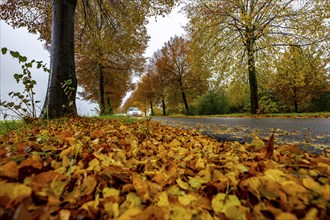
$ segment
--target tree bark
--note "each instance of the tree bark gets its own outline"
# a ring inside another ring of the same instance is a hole
[[[151,99],[149,100],[150,104],[151,115],[153,116],[154,115],[153,104]]]
[[[185,107],[186,114],[188,115],[190,114],[189,110],[189,106],[187,101],[185,93],[183,89],[183,84],[181,80],[179,82],[182,99]]]
[[[113,112],[111,101],[110,96],[110,94],[107,98],[107,104],[105,112],[107,114],[112,114]]]
[[[258,89],[256,73],[254,53],[253,46],[253,40],[249,40],[249,41],[247,44],[248,64],[249,83],[250,89],[250,96],[251,110],[251,114],[256,114],[259,107],[258,106]]]
[[[76,116],[77,114],[75,99],[76,99],[77,82],[75,70],[74,49],[74,23],[75,11],[77,0],[52,0],[52,20],[51,51],[50,72],[46,97],[44,106],[42,112],[41,117],[48,118],[58,118],[64,116]]]
[[[189,110],[189,106],[186,98],[185,92],[181,89],[181,93],[183,101],[185,108],[186,114],[189,115],[190,114]]]
[[[297,114],[298,112],[298,98],[297,91],[294,87],[294,110]]]
[[[162,98],[162,106],[163,112],[163,116],[166,116],[166,111],[165,100],[166,99]]]
[[[98,76],[100,77],[98,79],[99,83],[99,101],[100,115],[105,115],[105,106],[104,89],[104,75],[103,68],[104,68],[102,64],[98,64],[98,68],[99,72]]]

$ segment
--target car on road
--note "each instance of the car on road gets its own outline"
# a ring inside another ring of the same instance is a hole
[[[135,107],[130,107],[127,112],[127,116],[133,116],[142,117],[143,115],[143,113],[139,108]]]

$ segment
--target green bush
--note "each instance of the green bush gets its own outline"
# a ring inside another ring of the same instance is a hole
[[[213,91],[209,91],[209,92],[200,97],[197,103],[196,108],[198,114],[203,115],[207,115],[224,114],[229,112],[229,103],[227,98],[224,94],[220,95]]]
[[[279,105],[278,104],[274,97],[270,94],[265,94],[260,98],[259,102],[259,106],[258,113],[262,114],[279,113],[280,111]]]

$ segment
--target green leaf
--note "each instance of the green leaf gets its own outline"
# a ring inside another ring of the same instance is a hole
[[[7,48],[3,47],[1,50],[3,55],[7,53]]]
[[[19,74],[15,73],[14,76],[15,80],[16,78],[17,84],[22,77],[22,74]]]
[[[10,55],[11,53],[12,57],[17,58],[20,56],[19,52],[15,51],[10,51]]]
[[[25,56],[19,56],[19,62],[26,62],[27,61],[27,57]]]
[[[27,63],[24,65],[28,68],[32,68],[32,63]]]
[[[14,106],[14,102],[11,102],[6,105],[9,107],[13,107]]]

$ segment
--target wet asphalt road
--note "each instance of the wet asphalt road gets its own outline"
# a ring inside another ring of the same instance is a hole
[[[208,118],[182,117],[153,117],[152,121],[159,121],[166,125],[174,126],[178,126],[185,129],[194,129],[202,133],[215,138],[220,141],[226,140],[229,141],[238,141],[241,143],[252,141],[252,136],[256,135],[262,138],[267,138],[270,134],[275,133],[275,141],[278,143],[290,144],[291,143],[298,145],[304,150],[319,153],[323,152],[323,148],[326,148],[329,153],[330,151],[330,118],[216,118],[206,117]]]

